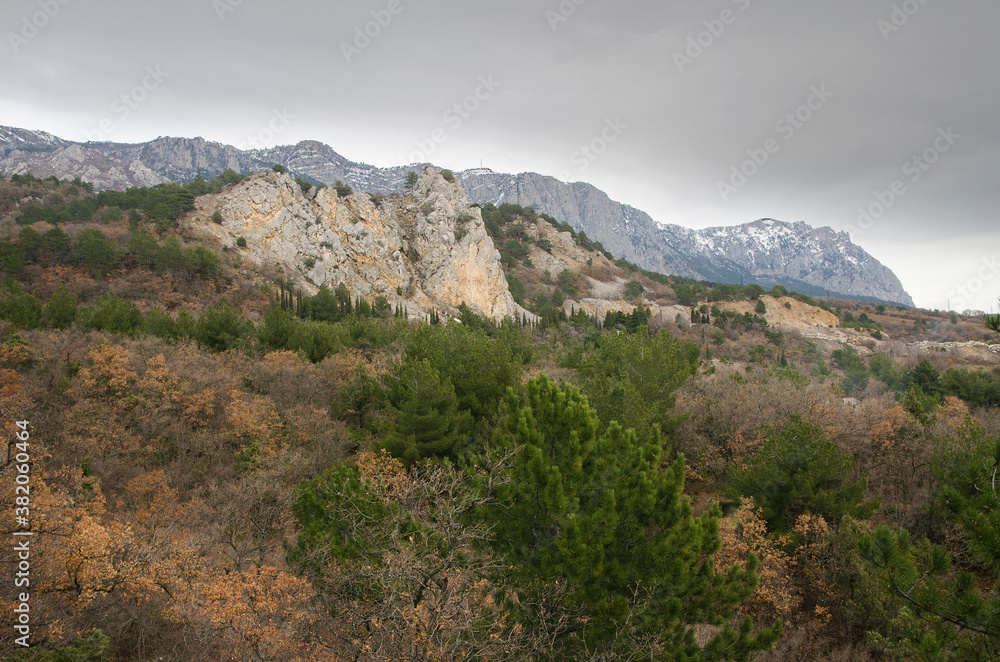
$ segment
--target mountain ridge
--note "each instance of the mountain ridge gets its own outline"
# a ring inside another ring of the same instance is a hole
[[[504,174],[477,169],[456,173],[470,201],[480,204],[517,203],[551,215],[600,242],[609,251],[652,271],[702,280],[733,283],[755,281],[765,285],[781,284],[806,294],[850,297],[913,306],[913,301],[893,272],[853,242],[845,232],[770,219],[697,230],[673,224],[661,224],[639,209],[611,199],[606,193],[585,182],[566,183],[539,173]],[[338,179],[360,190],[376,192],[402,192],[408,172],[420,172],[431,163],[381,168],[346,158],[324,143],[312,140],[270,148],[247,150],[201,138],[161,137],[145,143],[77,142],[64,140],[46,132],[0,126],[0,174],[9,175],[28,172],[40,177],[77,178],[94,183],[95,188],[121,188],[188,181],[200,175],[207,178],[229,168],[244,173],[269,169],[274,164],[282,164],[293,174],[314,182],[334,183]]]

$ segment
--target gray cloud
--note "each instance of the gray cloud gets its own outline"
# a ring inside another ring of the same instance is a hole
[[[387,166],[405,161],[440,129],[431,160],[458,169],[484,163],[501,171],[530,170],[589,181],[662,221],[696,226],[741,223],[764,215],[841,229],[858,228],[858,208],[869,208],[899,179],[906,189],[855,239],[897,272],[920,305],[944,308],[951,290],[968,280],[969,264],[990,256],[998,236],[1000,133],[995,119],[1000,101],[1000,48],[993,33],[1000,22],[1000,6],[984,0],[772,3],[754,0],[613,3],[608,0],[463,1],[375,0],[354,3],[199,0],[169,2],[92,0],[9,0],[0,9],[0,78],[7,92],[0,101],[0,123],[44,130],[82,141],[109,116],[114,122],[113,140],[134,141],[165,135],[195,136],[237,144],[260,134],[278,109],[295,116],[273,141],[323,140],[350,158]],[[717,184],[770,141],[778,146],[735,193],[723,200]],[[913,157],[933,148],[939,129],[962,136],[914,181],[904,169]],[[815,85],[834,94],[789,134],[778,122],[807,103]],[[597,158],[580,160],[578,149],[599,138],[608,119],[628,126]],[[493,77],[499,87],[455,122],[454,106],[474,95],[482,77]],[[137,102],[129,94],[144,81],[148,67],[160,67],[168,75]],[[970,307],[990,308],[1000,290],[1000,277],[967,300]],[[124,95],[134,103],[125,117],[112,106]]]

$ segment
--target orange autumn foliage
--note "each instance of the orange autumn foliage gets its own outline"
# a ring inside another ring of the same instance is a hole
[[[226,421],[225,432],[237,440],[243,453],[251,450],[266,457],[277,451],[281,438],[281,418],[271,399],[267,396],[255,394],[247,394],[233,387],[228,390],[229,402],[225,409]]]
[[[316,594],[309,582],[273,567],[263,566],[230,573],[206,572],[181,590],[166,612],[167,617],[199,630],[201,636],[211,641],[220,659],[266,661],[279,659],[294,662],[331,659],[308,634],[320,618],[314,606]]]
[[[715,558],[719,572],[725,572],[735,565],[742,565],[748,554],[753,553],[760,563],[758,570],[759,582],[750,601],[742,608],[756,620],[772,620],[779,617],[786,618],[799,606],[800,597],[792,579],[797,561],[782,548],[790,541],[785,537],[774,539],[768,537],[766,524],[752,498],[744,498],[736,515],[719,521],[719,531],[721,547]]]
[[[128,350],[103,343],[86,353],[91,365],[80,369],[80,375],[82,382],[82,392],[87,395],[113,398],[125,394],[139,377],[130,367],[131,360],[135,357]]]

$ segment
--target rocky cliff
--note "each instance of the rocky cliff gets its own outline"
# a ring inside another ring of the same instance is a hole
[[[495,318],[519,316],[525,312],[513,302],[496,249],[485,230],[479,209],[470,204],[459,184],[446,181],[437,171],[429,167],[419,178],[412,196],[382,198],[362,193],[340,195],[332,188],[304,190],[288,175],[269,172],[257,174],[219,195],[200,198],[198,210],[184,223],[194,231],[217,238],[221,245],[244,251],[246,259],[262,267],[278,266],[310,294],[320,287],[334,288],[344,282],[354,294],[372,300],[382,295],[395,306],[404,305],[413,316],[421,316],[433,309],[454,309],[464,302],[481,314]],[[216,209],[222,216],[222,224],[210,220]],[[246,248],[237,248],[238,238],[245,238]]]
[[[738,226],[694,231],[677,225],[661,225],[642,211],[610,199],[605,193],[587,183],[567,183],[535,173],[512,175],[478,170],[458,175],[472,203],[515,203],[536,208],[583,231],[611,252],[653,271],[719,282],[757,282],[766,286],[779,283],[804,293],[874,299],[911,306],[914,302],[891,271],[851,241],[847,235],[827,228],[814,229],[805,224],[765,220]],[[0,126],[0,175],[29,172],[41,177],[78,178],[95,183],[97,189],[152,185],[168,181],[187,181],[199,175],[209,178],[229,168],[245,173],[267,170],[275,163],[285,165],[294,176],[330,184],[340,179],[360,190],[376,192],[402,192],[406,174],[412,170],[422,171],[426,164],[381,169],[344,158],[327,145],[314,141],[260,150],[243,150],[202,139],[162,138],[143,144],[97,143],[72,143],[44,133]]]
[[[460,175],[470,199],[485,203],[512,203],[533,207],[586,232],[591,239],[601,242],[607,250],[650,270],[704,280],[730,283],[755,282],[768,287],[779,284],[809,295],[830,295],[873,299],[912,306],[913,301],[893,272],[852,242],[846,232],[837,233],[828,227],[814,228],[802,222],[792,224],[772,219],[764,219],[741,225],[695,230],[676,225],[659,224],[642,211],[610,199],[604,192],[586,183],[567,184],[553,178],[533,173],[516,175],[472,172]]]

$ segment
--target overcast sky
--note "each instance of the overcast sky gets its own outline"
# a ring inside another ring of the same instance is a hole
[[[592,183],[616,199],[646,211],[659,221],[695,227],[731,225],[767,217],[850,231],[854,240],[895,271],[920,307],[996,310],[1000,286],[1000,39],[1000,4],[995,0],[683,1],[537,0],[379,0],[344,2],[253,0],[5,0],[1,8],[0,124],[47,131],[70,140],[144,141],[160,136],[202,137],[243,147],[321,140],[351,159],[385,167],[426,160],[455,170],[483,165],[504,172],[530,171]]]

